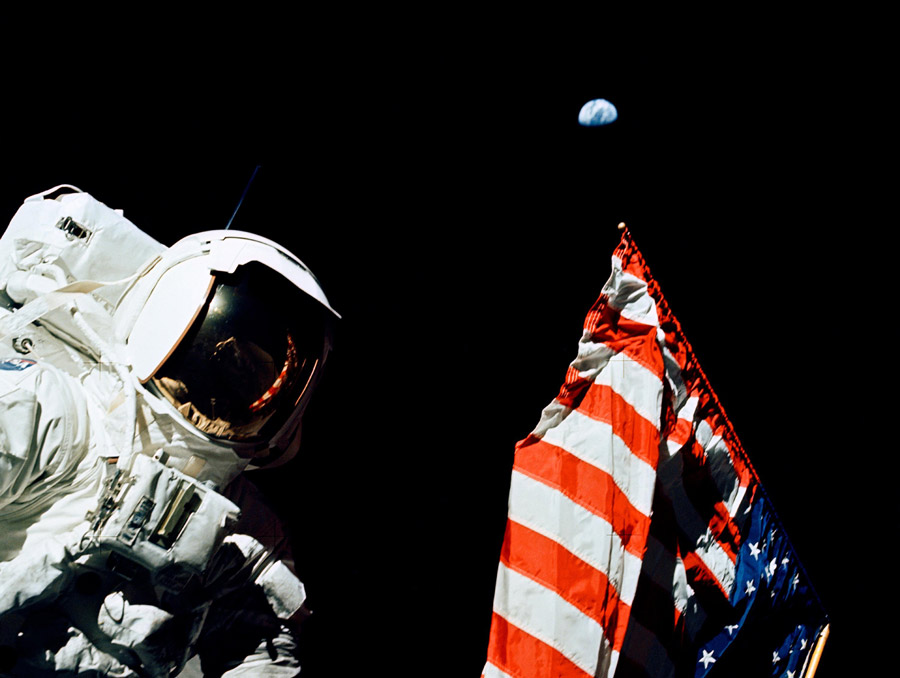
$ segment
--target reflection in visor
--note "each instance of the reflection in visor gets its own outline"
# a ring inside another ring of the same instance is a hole
[[[273,383],[260,398],[249,405],[249,411],[256,412],[263,408],[267,402],[279,392],[287,379],[290,372],[296,370],[297,360],[297,354],[295,345],[290,335],[287,335],[287,356],[283,367],[280,373]]]
[[[177,348],[150,380],[149,385],[173,404],[180,414],[201,431],[213,437],[238,442],[262,441],[276,433],[298,407],[302,407],[318,376],[327,348],[326,314],[320,304],[299,291],[278,274],[265,267],[248,264],[231,275],[219,275],[207,303]]]

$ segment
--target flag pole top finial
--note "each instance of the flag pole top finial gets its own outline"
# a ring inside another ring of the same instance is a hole
[[[627,227],[624,221],[620,222],[619,221],[618,227],[617,225],[618,230],[623,231],[627,229]]]

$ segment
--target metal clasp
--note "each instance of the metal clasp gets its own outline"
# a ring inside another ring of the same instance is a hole
[[[90,239],[93,233],[90,230],[73,220],[72,217],[67,216],[59,219],[55,227],[65,232],[66,236],[69,240],[83,240],[86,244]]]

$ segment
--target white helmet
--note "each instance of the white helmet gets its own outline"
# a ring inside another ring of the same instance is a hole
[[[333,320],[338,317],[313,274],[299,259],[278,244],[251,233],[221,230],[197,233],[179,241],[151,264],[124,298],[116,314],[117,331],[125,343],[134,375],[150,390],[168,400],[191,425],[213,440],[233,445],[238,452],[253,455],[257,466],[281,463],[296,453],[300,420],[331,349]]]

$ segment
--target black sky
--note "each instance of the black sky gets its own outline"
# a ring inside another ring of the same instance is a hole
[[[283,242],[312,268],[343,318],[328,376],[306,419],[304,454],[286,471],[259,477],[296,530],[297,561],[314,609],[303,647],[309,677],[365,674],[477,676],[483,663],[514,443],[528,433],[562,381],[586,312],[607,279],[619,221],[627,222],[734,424],[834,622],[819,678],[842,675],[841,662],[873,652],[878,623],[862,612],[866,600],[880,595],[889,571],[881,569],[882,490],[890,449],[880,441],[891,419],[881,415],[897,336],[881,298],[886,219],[875,208],[887,182],[871,161],[888,155],[878,88],[879,47],[828,34],[771,28],[740,36],[733,32],[624,39],[613,25],[569,37],[570,28],[535,27],[527,35],[371,36],[363,43],[339,36],[295,49],[283,42],[255,49],[197,50],[172,69],[146,57],[119,70],[99,51],[88,68],[53,78],[9,67],[1,206],[7,220],[26,196],[65,181],[91,193],[167,244],[190,232],[225,226],[255,165],[262,167],[233,225]],[[606,128],[586,129],[576,123],[581,104],[599,96],[615,102],[621,119]]]

